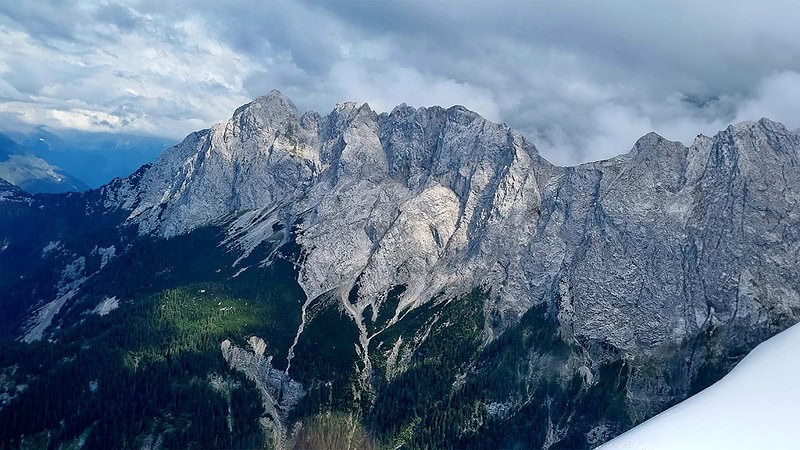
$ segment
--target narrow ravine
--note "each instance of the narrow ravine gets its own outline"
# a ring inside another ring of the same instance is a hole
[[[287,365],[284,373],[288,376],[291,365],[291,361],[294,356],[294,349],[298,343],[301,335],[304,330],[306,324],[307,318],[307,312],[309,307],[314,299],[307,297],[301,309],[301,322],[299,326],[296,334],[292,344],[289,349],[287,355]]]
[[[369,355],[369,344],[370,338],[366,326],[364,322],[362,313],[357,306],[350,303],[348,298],[347,291],[342,291],[340,298],[342,304],[349,315],[350,315],[357,327],[359,332],[359,343],[362,349],[361,356],[365,367],[361,371],[360,376],[360,380],[363,388],[369,389],[372,367]]]

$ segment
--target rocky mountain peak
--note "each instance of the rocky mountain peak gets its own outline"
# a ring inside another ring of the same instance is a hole
[[[251,102],[241,106],[234,111],[233,118],[237,119],[242,116],[262,118],[265,122],[270,121],[278,122],[293,116],[297,116],[297,109],[293,102],[287,97],[277,90],[272,90],[267,94],[256,98]]]
[[[462,106],[415,108],[402,104],[378,116],[367,104],[341,103],[326,117],[309,111],[299,118],[294,105],[276,90],[239,109],[228,122],[192,136],[168,151],[142,177],[128,222],[142,232],[170,236],[241,215],[260,218],[257,227],[239,223],[228,244],[246,253],[272,236],[272,225],[298,223],[298,242],[306,253],[299,279],[309,299],[333,290],[347,292],[358,285],[357,308],[378,310],[386,292],[396,285],[405,285],[398,308],[419,304],[442,292],[456,293],[484,283],[494,287],[494,307],[501,322],[560,291],[559,282],[569,292],[572,330],[583,339],[603,339],[619,348],[633,349],[683,339],[701,326],[708,307],[698,294],[679,286],[707,277],[696,272],[711,252],[686,254],[688,248],[719,245],[705,242],[719,235],[745,246],[744,233],[729,222],[734,217],[754,224],[745,230],[768,228],[750,209],[752,205],[791,217],[797,198],[798,136],[767,120],[736,124],[711,138],[699,136],[690,148],[651,132],[641,138],[626,155],[572,168],[556,168],[540,157],[534,146],[503,124],[494,124]],[[714,280],[742,272],[741,260],[714,253],[725,269]],[[612,326],[602,319],[610,309],[629,326]],[[666,318],[654,326],[643,326],[653,314]],[[715,306],[718,316],[732,313],[721,303]],[[669,286],[652,291],[638,291],[643,285]],[[767,202],[767,198],[783,198],[781,205]],[[675,313],[676,303],[689,312]]]
[[[763,117],[757,121],[743,121],[729,125],[726,131],[738,133],[754,132],[758,131],[777,134],[785,134],[789,132],[784,125],[778,122],[773,121],[765,117]]]
[[[736,152],[749,158],[758,158],[761,152],[775,153],[773,152],[784,153],[788,150],[795,150],[797,145],[800,141],[800,136],[790,131],[782,124],[765,118],[755,121],[744,121],[731,125],[726,129],[713,138],[717,148],[721,150],[736,148]]]
[[[265,95],[257,98],[251,102],[238,108],[225,126],[225,132],[229,139],[236,138],[244,142],[254,136],[269,134],[281,134],[287,136],[293,135],[300,128],[300,118],[296,107],[291,101],[276,89]]]
[[[787,130],[782,124],[763,118],[757,122],[745,121],[731,125],[710,139],[696,140],[695,145],[702,149],[701,155],[707,154],[707,165],[715,171],[724,173],[731,172],[746,173],[754,177],[752,183],[759,184],[772,181],[770,173],[779,165],[790,164],[787,168],[791,173],[800,158],[798,151],[800,144],[800,136]],[[785,174],[787,170],[780,170]]]
[[[669,140],[654,132],[649,132],[637,140],[633,147],[628,154],[622,155],[626,158],[636,161],[655,158],[658,159],[680,159],[685,157],[686,148],[681,142]]]
[[[331,112],[322,119],[327,125],[324,132],[323,140],[337,140],[344,131],[355,126],[365,124],[371,126],[377,126],[378,115],[370,107],[367,103],[346,102],[337,104]],[[339,155],[333,155],[334,158]]]

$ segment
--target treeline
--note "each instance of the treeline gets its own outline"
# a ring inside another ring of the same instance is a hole
[[[6,367],[16,366],[14,379],[28,385],[22,393],[0,412],[0,448],[14,448],[43,438],[49,447],[85,439],[84,448],[138,448],[148,436],[162,441],[165,448],[209,447],[230,448],[252,448],[263,444],[264,437],[257,420],[264,413],[260,397],[253,383],[227,366],[219,350],[219,341],[234,335],[243,340],[253,329],[262,327],[257,315],[269,311],[256,300],[247,301],[215,295],[210,287],[170,290],[160,295],[123,305],[119,311],[104,317],[90,316],[80,325],[57,335],[58,343],[3,344],[1,362]],[[221,375],[228,381],[226,390],[215,390],[207,380],[212,373]],[[219,303],[230,305],[224,311]]]
[[[534,307],[497,339],[486,345],[484,339],[486,294],[477,290],[448,302],[430,302],[410,312],[371,343],[374,399],[359,391],[356,367],[361,363],[354,346],[359,332],[335,300],[318,305],[316,320],[308,324],[297,345],[290,375],[303,383],[306,394],[291,416],[302,425],[292,441],[296,448],[336,447],[342,444],[410,449],[451,448],[541,448],[554,425],[561,430],[552,448],[587,448],[586,433],[597,423],[628,424],[624,398],[629,368],[620,360],[595,369],[595,384],[588,385],[581,376],[561,373],[575,350],[561,338],[557,321],[544,306]],[[82,441],[84,448],[137,448],[147,443],[159,443],[165,448],[255,448],[269,444],[258,419],[265,413],[255,384],[227,366],[219,350],[220,341],[231,338],[243,346],[250,335],[263,337],[279,365],[297,328],[298,297],[294,285],[280,283],[282,274],[291,282],[291,268],[278,264],[286,273],[271,272],[229,283],[205,283],[170,289],[121,304],[120,309],[104,317],[83,315],[80,324],[55,333],[56,343],[0,343],[0,373],[28,386],[0,412],[0,448],[68,446]],[[386,355],[401,336],[406,347],[424,333],[427,337],[414,351],[403,372],[391,379],[385,379]],[[212,373],[219,382],[209,383]]]
[[[596,383],[588,386],[577,372],[565,380],[561,371],[574,349],[561,338],[557,321],[543,305],[530,309],[517,324],[484,347],[479,336],[483,326],[484,294],[476,290],[466,297],[452,301],[439,310],[428,311],[420,316],[443,317],[431,329],[429,337],[416,352],[404,373],[381,386],[372,410],[364,416],[371,433],[386,446],[414,449],[479,448],[542,448],[553,425],[563,432],[553,435],[552,448],[587,448],[586,432],[602,421],[624,427],[630,423],[624,400],[629,367],[620,361],[600,366],[596,374]],[[426,321],[421,317],[409,317],[419,326]],[[392,341],[397,336],[389,332],[384,340]],[[533,367],[530,361],[539,361]]]

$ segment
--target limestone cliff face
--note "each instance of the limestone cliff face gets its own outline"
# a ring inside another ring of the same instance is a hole
[[[141,232],[172,236],[205,225],[233,220],[229,244],[247,251],[272,235],[272,223],[299,224],[298,240],[305,253],[300,279],[310,299],[333,289],[346,293],[357,283],[361,298],[357,311],[372,303],[374,312],[391,287],[402,284],[407,286],[400,308],[427,300],[442,291],[462,291],[487,280],[503,283],[520,264],[520,248],[534,236],[541,202],[540,188],[557,169],[540,158],[531,144],[504,125],[496,125],[461,107],[416,109],[401,105],[389,114],[376,114],[367,105],[341,104],[325,118],[313,113],[299,115],[290,101],[275,91],[238,109],[227,123],[190,135],[182,143],[166,151],[156,163],[144,172],[134,195],[113,195],[125,199],[118,207],[132,209],[128,221]],[[519,314],[529,307],[531,299],[502,297]]]
[[[311,112],[300,115],[289,100],[276,91],[239,108],[227,122],[189,136],[140,173],[105,188],[112,207],[131,210],[127,222],[145,233],[174,236],[211,223],[229,226],[227,245],[246,253],[275,235],[273,225],[295,226],[303,254],[300,282],[310,299],[334,290],[345,299],[355,285],[359,297],[350,311],[356,321],[370,304],[375,315],[392,286],[406,285],[397,312],[443,293],[457,294],[478,285],[488,286],[494,294],[488,308],[500,322],[512,321],[534,304],[548,302],[557,308],[562,324],[579,341],[606,343],[630,352],[685,340],[710,323],[780,326],[796,322],[800,306],[800,226],[800,135],[766,119],[734,125],[712,137],[698,136],[691,148],[651,133],[640,139],[629,153],[609,160],[565,168],[553,166],[539,156],[533,145],[504,125],[492,123],[461,107],[415,109],[402,104],[387,114],[377,114],[366,105],[340,104],[327,117]]]
[[[542,219],[524,265],[531,279],[552,290],[556,279],[561,283],[560,301],[570,307],[569,320],[577,336],[606,342],[623,349],[650,348],[660,344],[685,340],[709,323],[736,322],[745,327],[796,322],[798,311],[798,206],[800,199],[800,139],[781,125],[764,119],[758,122],[733,125],[711,139],[700,135],[689,149],[651,133],[639,140],[630,153],[610,160],[567,169],[544,191]]]

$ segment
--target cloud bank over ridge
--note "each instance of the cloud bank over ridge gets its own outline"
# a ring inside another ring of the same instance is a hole
[[[712,133],[731,122],[769,117],[796,129],[800,123],[800,30],[796,25],[800,4],[794,1],[770,2],[756,6],[742,2],[564,2],[552,3],[421,1],[387,2],[335,2],[318,0],[261,2],[254,1],[191,3],[142,0],[123,3],[42,1],[0,5],[0,33],[5,43],[0,50],[0,122],[5,131],[43,124],[49,127],[159,135],[176,138],[226,118],[237,106],[276,87],[302,108],[328,113],[338,101],[367,101],[376,110],[385,111],[402,102],[417,106],[462,104],[495,121],[505,122],[529,136],[544,155],[556,163],[571,164],[610,157],[629,150],[636,138],[652,130],[688,144],[697,132]]]

